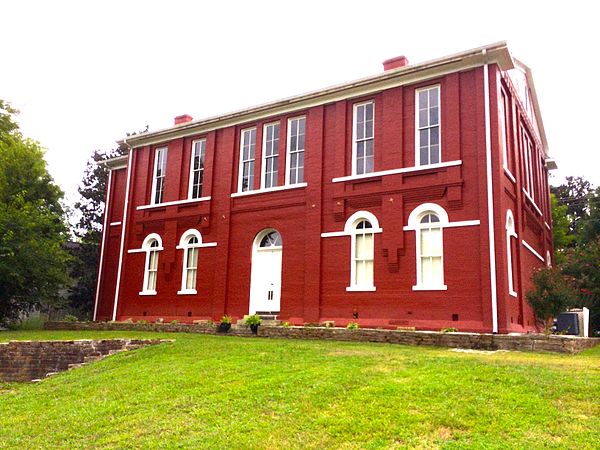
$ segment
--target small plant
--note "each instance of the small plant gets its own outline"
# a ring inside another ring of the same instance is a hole
[[[220,321],[221,324],[231,324],[232,322],[232,317],[228,315],[223,315]]]
[[[164,322],[164,318],[157,318],[156,321],[157,324],[163,324]]]
[[[64,322],[78,322],[78,318],[76,316],[68,314],[69,315],[65,315],[63,319]]]
[[[453,327],[449,327],[445,328],[442,328],[440,331],[440,333],[445,333],[458,332],[458,329]]]
[[[179,324],[179,321],[177,320],[173,320],[170,322],[172,325],[176,325]]]
[[[247,317],[246,317],[245,321],[244,321],[247,326],[259,326],[261,323],[261,317],[255,314]]]
[[[346,327],[349,330],[355,330],[359,329],[359,324],[355,322],[349,322]]]
[[[282,323],[281,326],[284,327],[289,327],[292,325],[288,322],[286,321]]]
[[[145,320],[138,320],[137,324],[144,325],[149,323]]]

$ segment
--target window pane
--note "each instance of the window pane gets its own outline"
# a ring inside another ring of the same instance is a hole
[[[438,106],[438,89],[437,87],[429,90],[429,105],[430,107],[434,107]]]
[[[419,94],[419,108],[426,108],[428,105],[428,92],[426,91],[420,91]]]
[[[437,125],[439,122],[439,111],[437,107],[435,108],[431,108],[429,111],[429,125]]]
[[[367,156],[365,159],[365,173],[370,173],[374,171],[374,158],[371,154],[371,156]]]
[[[156,272],[152,271],[148,273],[148,281],[147,283],[146,290],[151,291],[157,290],[156,289]]]
[[[439,159],[439,145],[434,145],[431,147],[430,154],[430,159],[429,163],[432,164],[436,164],[440,162]]]
[[[304,169],[305,168],[301,167],[298,169],[298,173],[297,182],[300,183],[304,182]]]
[[[366,153],[364,153],[368,156],[372,156],[374,155],[374,151],[373,146],[374,148],[373,141],[374,140],[368,140],[370,141],[365,141],[366,147]]]
[[[429,164],[429,155],[428,148],[426,147],[421,147],[420,150],[420,165],[425,165]]]
[[[428,126],[428,114],[427,109],[420,109],[419,112],[419,127],[423,127]]]
[[[434,127],[430,129],[430,135],[429,133],[430,140],[432,145],[436,145],[439,144],[439,127]]]
[[[192,269],[187,271],[187,273],[185,289],[195,289],[196,287],[196,273],[197,273],[196,269]]]
[[[443,282],[443,276],[442,257],[433,257],[431,263],[431,283],[437,285],[441,285]]]

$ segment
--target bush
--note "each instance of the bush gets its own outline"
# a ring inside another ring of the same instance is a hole
[[[63,319],[64,322],[78,322],[78,318],[76,316],[68,314],[69,315],[65,315]]]
[[[538,320],[542,321],[546,332],[550,330],[554,318],[560,313],[565,311],[576,304],[576,295],[569,279],[564,276],[560,269],[544,267],[535,271],[532,277],[534,288],[526,294],[527,302],[531,305]]]
[[[281,326],[285,327],[289,327],[292,325],[288,322],[286,321],[282,323]]]
[[[458,329],[453,327],[448,327],[446,328],[442,328],[440,331],[440,333],[447,333],[454,332],[458,332]]]
[[[173,325],[179,324],[179,321],[177,320],[173,320],[169,323]]]
[[[359,324],[355,322],[349,322],[346,327],[349,330],[355,330],[359,329]]]
[[[145,320],[138,320],[137,324],[144,325],[149,323]]]

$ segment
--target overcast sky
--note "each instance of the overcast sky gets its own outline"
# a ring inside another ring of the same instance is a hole
[[[593,85],[599,69],[598,52],[600,36],[596,13],[589,10],[593,2],[459,1],[329,1],[163,1],[15,1],[0,2],[0,97],[21,111],[19,121],[24,134],[39,141],[46,149],[50,173],[68,194],[68,201],[74,201],[86,162],[93,150],[115,148],[114,141],[149,125],[151,131],[172,125],[174,116],[187,113],[198,119],[231,111],[382,72],[382,60],[404,54],[412,64],[506,39],[513,54],[532,68],[552,156],[556,159],[560,169],[550,182],[558,185],[565,175],[581,175],[600,186],[600,145],[587,126],[596,126],[600,93]]]

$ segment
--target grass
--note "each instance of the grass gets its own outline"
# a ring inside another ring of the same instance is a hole
[[[600,446],[600,347],[575,356],[510,352],[489,354],[459,353],[444,349],[377,344],[257,339],[186,334],[127,332],[78,332],[18,331],[0,333],[0,339],[60,339],[126,337],[175,337],[176,342],[119,354],[76,370],[57,375],[37,384],[0,384],[0,448],[428,448],[553,448],[594,449]]]

